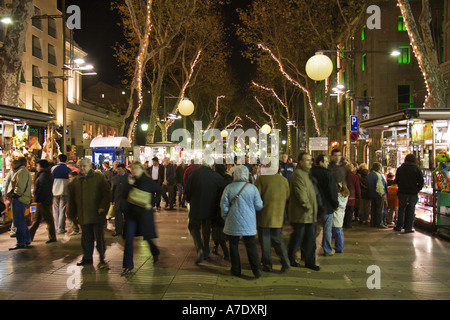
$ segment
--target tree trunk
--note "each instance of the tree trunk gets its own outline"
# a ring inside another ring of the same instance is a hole
[[[430,9],[428,0],[422,0],[423,10],[420,20],[423,38],[421,36],[408,0],[398,0],[402,14],[404,18],[405,22],[412,45],[413,50],[418,60],[420,68],[424,75],[425,85],[429,87],[427,88],[429,95],[426,97],[424,107],[427,108],[446,108],[445,97],[445,84],[438,60],[437,53],[435,49],[431,31],[429,26],[431,21]]]
[[[19,106],[20,77],[22,68],[22,57],[25,47],[26,33],[30,20],[34,13],[33,0],[24,0],[22,1],[14,1],[11,16],[13,23],[7,27],[6,37],[2,47],[0,49],[0,103],[12,106]]]

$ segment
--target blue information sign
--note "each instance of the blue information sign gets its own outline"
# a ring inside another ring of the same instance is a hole
[[[350,117],[350,131],[358,131],[358,116],[352,115]]]

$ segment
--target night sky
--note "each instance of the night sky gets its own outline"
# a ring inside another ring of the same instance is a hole
[[[81,30],[74,30],[74,39],[88,55],[87,60],[94,65],[98,74],[95,78],[99,81],[102,81],[112,85],[120,85],[122,78],[122,70],[118,67],[113,55],[114,51],[112,48],[116,42],[123,41],[121,28],[116,25],[120,18],[116,12],[110,9],[111,5],[109,0],[66,0],[66,7],[73,5],[78,5],[81,10]],[[233,67],[235,71],[235,76],[240,83],[240,87],[245,87],[251,76],[250,74],[252,67],[249,62],[244,59],[241,54],[243,47],[241,43],[237,40],[235,33],[234,25],[239,22],[238,15],[235,9],[245,7],[253,0],[232,0],[229,4],[224,6],[223,10],[226,25],[229,28],[226,30],[227,40],[232,50],[232,55],[230,59],[230,63]]]
[[[119,68],[113,56],[114,52],[112,48],[116,42],[123,41],[121,28],[116,25],[120,18],[115,11],[110,10],[110,1],[106,0],[66,0],[66,7],[73,5],[78,5],[81,10],[81,30],[74,29],[74,40],[88,55],[85,60],[94,65],[98,74],[95,79],[114,85],[121,85],[121,69]]]

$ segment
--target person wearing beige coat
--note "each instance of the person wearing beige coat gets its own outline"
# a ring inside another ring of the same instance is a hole
[[[257,178],[255,184],[261,196],[264,205],[262,210],[256,213],[258,237],[261,246],[262,258],[262,270],[268,272],[272,272],[271,246],[273,246],[276,253],[280,260],[282,266],[281,271],[284,272],[289,268],[289,261],[286,248],[282,236],[282,230],[284,219],[284,214],[287,201],[290,193],[288,180],[278,173],[271,175],[262,175]]]
[[[289,221],[293,228],[293,232],[291,235],[288,246],[288,254],[291,266],[300,267],[300,264],[295,260],[297,251],[302,248],[305,258],[305,266],[316,271],[320,271],[320,267],[316,265],[315,253],[316,249],[316,232],[318,205],[314,183],[310,174],[310,170],[312,166],[312,156],[305,152],[299,154],[298,165],[291,178],[290,183],[290,192],[289,209],[288,213]]]

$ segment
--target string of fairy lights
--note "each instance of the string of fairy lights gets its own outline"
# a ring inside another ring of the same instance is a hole
[[[284,71],[284,68],[279,59],[273,54],[271,50],[262,44],[260,43],[257,47],[267,52],[271,55],[272,59],[276,61],[282,74],[295,86],[299,88],[307,95],[310,108],[313,120],[314,120],[315,128],[318,135],[319,136],[321,135],[313,105],[312,98],[310,92],[291,77]]]
[[[199,59],[202,52],[200,48],[197,52],[196,56],[190,67],[190,71],[187,79],[183,85],[182,87],[180,96],[179,101],[183,100],[185,96],[185,92],[190,82],[194,72],[195,67]],[[166,127],[165,125],[166,137],[168,133],[168,130],[175,120],[171,119],[172,120],[168,121]],[[178,102],[176,108],[173,113],[175,116],[178,112]]]
[[[271,122],[272,128],[274,128],[274,123],[272,115],[271,115],[266,111],[264,106],[263,105],[256,96],[254,98],[260,106],[262,109],[264,114],[268,116],[269,117]]]
[[[133,124],[131,134],[128,138],[132,140],[135,134],[136,129],[137,125],[137,120],[141,109],[143,104],[142,85],[144,62],[143,64],[144,59],[147,54],[147,50],[149,45],[149,39],[151,31],[153,26],[151,22],[151,14],[152,0],[148,0],[147,3],[146,14],[145,33],[141,40],[141,47],[137,59],[137,64],[138,68],[137,73],[137,86],[138,104],[133,116]]]
[[[273,88],[271,88],[265,87],[252,81],[252,84],[257,87],[267,91],[270,91],[272,94],[277,100],[285,109],[287,114],[287,122],[290,122],[290,114],[289,110],[287,106],[278,95]],[[288,133],[287,135],[289,149],[291,146],[291,130],[289,125],[288,127]],[[272,123],[272,128],[274,128],[273,124],[273,120]]]
[[[217,96],[216,99],[216,106],[215,113],[206,129],[207,130],[211,128],[209,127],[211,127],[219,112],[219,100],[225,98],[225,96],[223,95],[219,96]]]
[[[413,33],[411,24],[414,23],[408,18],[407,11],[404,4],[401,0],[398,0],[397,6],[399,7],[404,20],[407,32],[410,40],[410,44],[416,57],[421,71],[423,75],[427,92],[423,106],[426,108],[428,107],[428,102],[430,95],[430,90],[429,86],[428,79],[425,68],[423,64],[423,60],[422,55],[417,46],[417,42]]]

